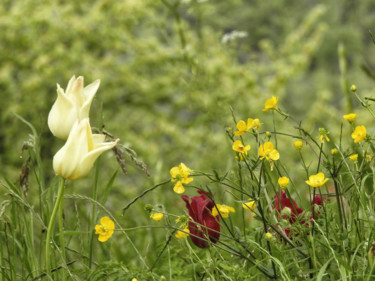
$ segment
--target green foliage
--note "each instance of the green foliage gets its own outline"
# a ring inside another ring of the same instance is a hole
[[[373,58],[374,46],[368,32],[372,25],[372,1],[320,1],[166,0],[76,1],[4,0],[0,6],[0,107],[0,165],[2,170],[0,180],[0,280],[46,280],[44,253],[46,230],[59,186],[51,165],[53,156],[63,143],[52,136],[46,125],[49,111],[56,97],[55,82],[64,88],[72,75],[84,75],[86,84],[99,78],[101,85],[91,108],[91,125],[104,130],[108,136],[121,139],[121,145],[114,150],[118,163],[103,156],[87,179],[67,183],[64,206],[64,232],[56,227],[53,239],[51,260],[54,279],[83,280],[254,280],[264,280],[276,274],[280,280],[305,280],[312,277],[318,280],[370,280],[374,269],[369,266],[367,255],[374,237],[372,226],[374,222],[374,183],[373,166],[365,154],[375,152],[370,141],[368,149],[354,145],[349,136],[353,128],[342,126],[342,115],[354,111],[358,113],[357,119],[372,133]],[[186,240],[174,237],[179,226],[175,219],[184,215],[184,202],[172,192],[172,185],[166,181],[169,169],[181,162],[198,172],[188,194],[193,196],[196,188],[213,191],[215,202],[237,207],[251,197],[265,208],[252,220],[240,206],[235,215],[223,220],[220,243],[202,251]],[[280,219],[272,205],[279,175],[287,175],[292,181],[289,196],[305,209],[300,221],[312,215],[307,191],[301,191],[307,177],[315,172],[318,156],[321,151],[323,155],[319,164],[335,184],[328,193],[330,201],[324,205],[324,216],[317,217],[314,228]],[[244,163],[238,163],[231,148],[236,120],[250,118],[261,118],[262,132],[251,144],[253,155],[248,162],[257,176],[246,174]],[[277,172],[262,164],[254,153],[259,143],[268,139],[265,129],[270,131],[283,158],[276,166]],[[102,216],[108,216],[115,220],[116,232],[108,242],[100,244],[92,230]],[[276,95],[284,113],[304,122],[284,120],[275,114],[262,114],[264,100]],[[298,154],[291,143],[300,137],[310,144],[311,153]],[[289,243],[274,232],[280,227],[299,234]],[[163,223],[151,221],[145,205],[164,213]],[[331,142],[325,144],[323,151],[317,144],[321,126],[328,132]],[[265,240],[264,220],[275,236],[269,242]],[[353,153],[359,153],[357,167],[347,159]],[[348,88],[355,82],[358,88],[358,100]],[[339,148],[339,155],[331,156],[330,149]],[[263,193],[253,192],[259,185]]]

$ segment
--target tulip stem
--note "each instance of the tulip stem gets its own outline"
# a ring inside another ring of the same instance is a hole
[[[62,177],[60,184],[56,201],[53,210],[52,214],[50,218],[47,230],[46,243],[45,256],[46,270],[46,274],[49,276],[51,272],[50,253],[51,241],[51,237],[52,235],[55,222],[56,216],[62,202],[64,190],[65,179],[63,178]],[[63,236],[62,230],[60,227],[60,236]],[[60,242],[62,241],[61,239]]]

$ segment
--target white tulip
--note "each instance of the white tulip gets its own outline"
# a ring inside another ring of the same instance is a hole
[[[61,139],[66,140],[72,127],[77,120],[82,120],[89,117],[89,113],[92,101],[99,87],[100,80],[96,80],[92,83],[84,88],[84,78],[81,76],[76,79],[74,75],[70,80],[65,91],[57,83],[57,99],[53,105],[48,117],[48,125],[53,135]]]
[[[65,144],[55,155],[53,159],[53,167],[56,174],[64,178],[71,180],[76,180],[88,175],[96,160],[103,152],[112,148],[120,141],[118,140],[111,142],[105,142],[105,135],[101,134],[92,134],[92,133],[88,117],[80,121],[77,120],[74,125]]]

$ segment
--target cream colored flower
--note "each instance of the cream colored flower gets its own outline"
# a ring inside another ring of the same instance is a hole
[[[95,161],[103,152],[112,148],[120,141],[118,140],[111,142],[105,142],[105,135],[101,134],[92,134],[88,118],[87,118],[79,122],[77,120],[73,127],[65,144],[55,155],[53,159],[53,167],[56,174],[64,178],[71,180],[77,180],[87,175],[90,171]]]
[[[96,80],[91,84],[84,88],[84,78],[81,76],[76,79],[74,75],[70,80],[65,92],[57,83],[57,99],[52,107],[48,117],[48,125],[53,135],[61,139],[66,140],[73,126],[78,119],[80,121],[89,117],[89,113],[92,101],[99,87],[100,80]]]

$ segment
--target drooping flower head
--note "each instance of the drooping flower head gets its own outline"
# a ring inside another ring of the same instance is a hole
[[[361,125],[363,126],[357,126],[351,136],[353,137],[354,143],[358,143],[361,142],[366,139],[367,133],[365,126]]]
[[[53,159],[53,167],[56,174],[66,179],[73,180],[79,179],[87,175],[90,171],[95,161],[103,152],[112,148],[120,141],[118,140],[111,142],[105,142],[105,134],[92,134],[92,133],[88,118],[81,121],[77,120],[73,127],[65,144],[55,155]]]
[[[278,100],[279,99],[273,96],[272,97],[272,98],[266,100],[265,105],[265,109],[264,107],[263,111],[267,111],[276,109],[277,104]]]
[[[61,139],[65,140],[68,138],[70,131],[77,120],[81,121],[82,120],[89,117],[89,113],[92,101],[99,87],[100,80],[96,80],[91,84],[83,88],[84,82],[84,78],[81,76],[76,79],[74,75],[70,80],[65,91],[57,83],[57,99],[52,107],[48,117],[48,125],[53,135]]]
[[[220,237],[220,226],[219,222],[220,218],[219,216],[214,216],[210,213],[214,206],[214,204],[211,200],[207,198],[208,193],[205,193],[199,190],[198,189],[199,196],[194,196],[189,198],[188,196],[182,194],[181,198],[185,201],[189,216],[192,218],[189,221],[189,225],[190,237],[193,243],[197,246],[201,248],[206,248],[209,244],[207,238],[212,242],[210,243],[216,243]]]
[[[320,172],[321,173],[317,173],[319,174],[309,176],[309,180],[306,180],[306,183],[310,186],[316,188],[318,188],[325,184],[329,179],[325,177],[324,173]]]
[[[114,223],[109,217],[105,216],[100,219],[100,225],[96,225],[95,228],[95,234],[99,234],[98,239],[100,242],[104,242],[108,240],[113,234],[114,233],[115,225]]]
[[[187,184],[194,180],[192,179],[194,178],[189,177],[191,170],[183,163],[182,163],[178,166],[174,167],[170,170],[170,174],[172,178],[171,180],[172,182],[176,182],[173,189],[175,193],[181,194],[185,192],[185,188],[184,188],[183,184]]]
[[[244,146],[242,142],[240,141],[242,140],[238,140],[234,141],[232,148],[233,150],[242,154],[247,155],[247,151],[251,149],[250,145],[248,145]]]
[[[275,161],[279,159],[280,157],[279,153],[275,148],[274,150],[274,145],[270,142],[265,142],[265,143],[260,145],[259,147],[258,154],[259,155],[261,160],[265,159],[264,158],[270,162],[271,168],[273,168],[273,161]]]

